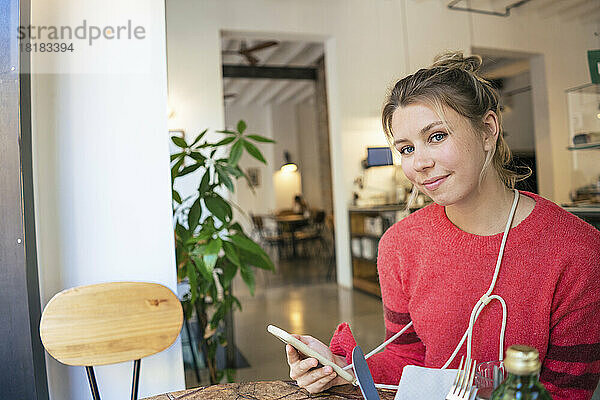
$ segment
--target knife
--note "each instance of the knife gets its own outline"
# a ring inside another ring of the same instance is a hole
[[[380,400],[379,396],[363,352],[359,346],[356,346],[352,352],[352,357],[353,367],[356,375],[357,381],[364,399],[367,400]]]

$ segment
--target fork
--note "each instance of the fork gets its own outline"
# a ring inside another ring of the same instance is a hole
[[[461,359],[455,380],[445,400],[469,400],[471,396],[475,372],[476,361],[471,362],[470,358],[467,358],[463,368],[464,355]]]

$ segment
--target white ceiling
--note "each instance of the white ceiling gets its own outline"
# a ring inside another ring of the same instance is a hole
[[[239,105],[258,104],[264,105],[272,103],[278,104],[289,102],[296,104],[314,99],[315,89],[314,81],[294,80],[228,78],[224,78],[224,91],[226,103]],[[578,21],[583,24],[600,23],[600,0],[531,0],[511,12],[531,13],[552,23],[552,19],[557,18],[567,21]],[[277,66],[300,67],[316,66],[316,62],[325,54],[322,43],[293,41],[292,39],[279,41],[277,45],[253,52],[252,55],[259,59],[257,66]],[[492,79],[510,76],[526,71],[529,67],[528,61],[513,58],[484,57],[484,71],[486,76]],[[272,40],[255,34],[244,34],[225,32],[222,38],[222,50],[239,50],[243,40],[248,48]],[[517,2],[517,0],[471,0],[470,7],[503,12],[506,7]],[[250,65],[244,56],[232,54],[223,54],[222,59],[223,64],[240,65]],[[457,2],[457,6],[466,7],[467,1]]]
[[[245,105],[254,104],[265,105],[271,103],[280,104],[286,102],[296,104],[310,100],[314,97],[315,89],[314,81],[304,80],[262,79],[231,78],[224,78],[224,92],[227,104]],[[324,49],[321,43],[285,41],[279,41],[277,45],[253,52],[253,56],[259,59],[257,66],[315,67],[316,63],[324,54]],[[267,40],[222,37],[222,50],[239,50],[244,39],[247,49],[265,42]],[[224,65],[251,65],[243,55],[229,54],[223,54],[222,61]]]
[[[577,20],[583,24],[600,22],[600,0],[531,0],[526,3],[518,7],[512,9],[510,13],[531,13],[536,14],[543,19],[549,19],[558,17],[566,21]],[[462,0],[455,5],[461,8],[469,6],[475,9],[500,12],[504,12],[508,6],[518,3],[519,0],[470,0],[469,4],[467,0]],[[446,4],[450,4],[450,0],[446,0]]]

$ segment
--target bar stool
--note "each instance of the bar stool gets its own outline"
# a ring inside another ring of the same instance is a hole
[[[137,400],[141,358],[158,353],[166,349],[175,341],[181,330],[183,318],[182,306],[173,292],[165,286],[154,283],[132,282],[111,282],[77,287],[65,290],[55,295],[46,306],[42,314],[40,325],[41,340],[45,348],[51,356],[63,364],[85,367],[93,399],[101,400],[93,368],[93,366],[111,364],[134,360],[131,400]]]

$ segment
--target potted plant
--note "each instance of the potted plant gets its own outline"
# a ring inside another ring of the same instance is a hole
[[[254,268],[274,270],[273,262],[260,246],[248,237],[239,223],[234,221],[232,209],[235,205],[226,195],[234,192],[234,182],[242,177],[250,184],[247,175],[238,163],[244,151],[266,165],[266,161],[258,148],[251,142],[274,143],[274,141],[259,135],[245,134],[246,123],[240,120],[235,131],[226,130],[220,131],[225,137],[215,143],[203,140],[208,130],[203,132],[190,143],[178,136],[172,136],[171,141],[182,150],[171,156],[171,173],[177,270],[178,280],[188,279],[190,289],[182,301],[186,320],[196,311],[199,328],[199,345],[209,371],[211,384],[220,382],[226,371],[230,381],[232,371],[217,370],[216,353],[218,346],[226,346],[226,336],[224,330],[224,321],[234,308],[241,310],[241,304],[232,292],[232,282],[238,271],[253,296],[255,287]],[[199,183],[193,194],[183,200],[175,188],[177,179],[196,171]]]

